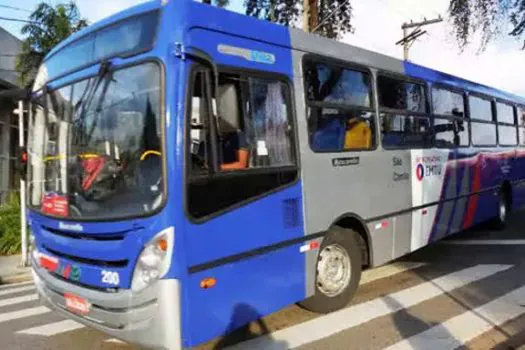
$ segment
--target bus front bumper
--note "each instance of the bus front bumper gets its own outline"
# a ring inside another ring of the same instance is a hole
[[[56,312],[68,318],[103,332],[121,340],[148,348],[182,350],[180,316],[180,283],[176,279],[160,280],[138,293],[133,293],[129,290],[124,290],[113,293],[95,290],[79,286],[53,276],[46,270],[40,267],[33,260],[32,265],[33,278],[40,298],[42,302]],[[91,306],[88,313],[81,315],[69,311],[66,306],[65,293],[70,293],[87,300]]]

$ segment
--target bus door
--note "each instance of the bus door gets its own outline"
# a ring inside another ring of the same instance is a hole
[[[298,168],[295,135],[291,104],[291,88],[286,78],[278,75],[259,74],[252,71],[221,71],[216,78],[209,67],[193,64],[189,73],[189,98],[187,112],[186,196],[185,203],[188,220],[184,231],[189,274],[187,289],[189,301],[189,318],[192,342],[203,340],[239,326],[306,297],[304,257],[300,250],[304,234],[302,212],[302,194]],[[197,325],[206,324],[205,330]]]

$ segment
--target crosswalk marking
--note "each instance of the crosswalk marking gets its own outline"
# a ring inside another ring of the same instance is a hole
[[[1,296],[23,292],[34,290],[36,288],[32,285],[28,286],[25,286],[14,288],[4,290],[0,290],[0,296]]]
[[[122,345],[127,344],[127,343],[118,339],[114,338],[111,338],[106,340],[103,342],[108,343],[118,344]]]
[[[14,320],[32,316],[39,315],[52,311],[47,308],[48,307],[40,306],[38,307],[37,307],[16,311],[0,314],[0,323]]]
[[[389,350],[422,349],[455,349],[487,331],[525,313],[525,308],[521,305],[525,299],[525,287],[521,287],[470,311],[465,312],[425,331],[411,337],[403,340],[387,348]]]
[[[455,245],[525,245],[525,239],[511,239],[507,240],[499,239],[487,239],[483,240],[446,240],[442,241],[442,244]]]
[[[28,282],[23,282],[12,284],[10,284],[0,285],[0,290],[10,289],[14,287],[24,286],[28,285],[33,284],[33,281],[26,281]]]
[[[284,349],[298,347],[329,336],[372,320],[415,305],[471,283],[509,269],[513,265],[478,265],[454,272],[410,288],[391,294],[386,297],[376,299],[341,310],[267,335],[234,345],[231,349]],[[387,298],[396,300],[398,307],[393,307],[387,302]]]
[[[0,300],[0,307],[9,306],[18,304],[37,300],[38,298],[37,294],[29,294],[31,295],[27,295],[13,298]]]
[[[79,323],[72,320],[64,320],[44,325],[23,330],[16,332],[19,334],[33,335],[44,336],[53,336],[62,333],[79,329],[86,327]]]
[[[426,265],[426,263],[418,262],[404,262],[400,263],[396,263],[384,266],[369,270],[364,271],[361,277],[360,286],[380,279],[389,277],[394,275],[421,267]]]

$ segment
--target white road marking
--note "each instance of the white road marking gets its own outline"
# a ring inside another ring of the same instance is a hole
[[[377,280],[389,277],[400,273],[418,268],[426,265],[426,263],[420,262],[403,262],[401,263],[396,263],[384,266],[369,270],[364,271],[361,277],[360,285],[362,285]]]
[[[108,339],[104,341],[105,343],[122,344],[127,344],[127,343],[118,339],[114,338],[109,338],[111,339]]]
[[[35,286],[33,285],[29,286],[23,286],[21,287],[8,289],[4,290],[0,290],[0,296],[2,296],[16,293],[28,291],[31,291],[35,289]]]
[[[79,329],[86,327],[79,323],[72,320],[64,320],[36,327],[23,330],[16,332],[18,334],[32,335],[45,336],[53,336],[62,333]]]
[[[521,315],[525,313],[525,307],[521,306],[525,297],[525,287],[521,287],[486,304],[457,316],[418,334],[403,340],[387,348],[389,350],[420,349],[455,349],[489,330]]]
[[[43,306],[38,306],[40,307],[37,307],[11,312],[0,314],[0,323],[14,320],[27,317],[34,316],[46,313],[51,312],[48,308]]]
[[[525,245],[525,240],[521,239],[507,240],[497,239],[499,240],[493,239],[488,239],[484,240],[449,240],[441,241],[442,244],[457,245]]]
[[[398,292],[344,309],[276,332],[234,345],[231,349],[290,349],[316,341],[372,320],[415,305],[471,283],[485,278],[513,267],[513,265],[501,265],[491,264],[489,265],[478,265],[455,272]],[[394,307],[388,299],[394,299],[399,306]]]
[[[11,288],[16,287],[23,286],[31,284],[33,284],[33,281],[26,281],[28,282],[24,282],[11,284],[0,285],[0,290],[8,289]]]
[[[37,294],[29,294],[31,295],[27,295],[13,298],[0,300],[0,307],[9,306],[18,304],[37,300],[38,298]]]

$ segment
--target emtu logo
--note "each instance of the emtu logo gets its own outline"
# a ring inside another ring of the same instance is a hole
[[[84,230],[82,225],[80,224],[68,224],[63,222],[59,222],[59,229],[64,230],[74,231],[77,232],[81,232]]]
[[[421,163],[417,165],[416,170],[416,176],[419,181],[422,181],[424,177],[424,172],[425,172],[423,164],[421,164]]]

